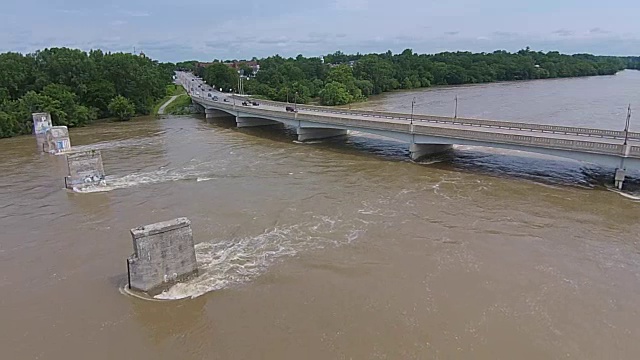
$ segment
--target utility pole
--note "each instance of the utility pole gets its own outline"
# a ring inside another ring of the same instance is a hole
[[[297,97],[298,93],[296,90],[294,97],[294,110],[297,111]]]

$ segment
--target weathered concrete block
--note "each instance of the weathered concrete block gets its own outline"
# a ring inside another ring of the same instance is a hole
[[[41,152],[46,141],[46,132],[53,126],[52,123],[51,117],[49,113],[32,113],[33,131],[34,136],[35,134],[37,145],[37,147]]]
[[[90,150],[88,151],[78,152],[67,154],[66,157],[68,168],[68,175],[65,179],[65,186],[70,189],[91,186],[105,185],[105,172],[100,151],[96,150]]]
[[[71,150],[71,144],[69,136],[68,128],[65,126],[53,126],[46,131],[46,137],[45,141],[43,145],[43,151],[54,154],[62,153]]]
[[[157,292],[169,284],[186,278],[198,272],[192,233],[191,222],[186,218],[178,218],[173,220],[135,228],[131,230],[133,241],[134,253],[127,260],[129,275],[129,287],[138,290],[148,292]]]
[[[46,134],[47,130],[53,127],[51,117],[49,113],[32,113],[33,129],[33,133],[36,135],[40,135],[44,136]]]

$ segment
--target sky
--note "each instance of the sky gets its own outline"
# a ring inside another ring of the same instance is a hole
[[[515,51],[529,46],[533,50],[550,51],[555,50],[565,53],[591,53],[601,55],[640,55],[640,1],[636,0],[539,0],[535,1],[499,0],[248,0],[241,1],[197,0],[114,0],[108,1],[78,0],[3,0],[0,6],[0,52],[13,51],[25,53],[48,47],[66,46],[86,50],[98,48],[108,51],[142,52],[155,59],[166,61],[258,58],[278,54],[285,56],[318,56],[339,50],[348,53],[384,52],[390,50],[396,53],[408,48],[420,53],[451,51],[489,52],[500,49]]]

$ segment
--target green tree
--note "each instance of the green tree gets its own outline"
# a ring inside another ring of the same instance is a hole
[[[324,89],[321,91],[320,96],[322,104],[331,106],[336,105],[343,105],[348,103],[352,101],[352,98],[347,89],[345,85],[337,82],[331,82],[326,84]]]
[[[116,117],[121,120],[129,120],[135,113],[135,107],[133,103],[128,99],[120,95],[119,95],[112,99],[108,106],[109,111],[112,116]]]
[[[203,78],[204,81],[211,86],[215,86],[217,88],[221,88],[225,91],[229,91],[229,89],[234,89],[232,90],[237,91],[238,80],[239,76],[236,70],[228,66],[223,63],[215,63],[210,65],[204,69]]]

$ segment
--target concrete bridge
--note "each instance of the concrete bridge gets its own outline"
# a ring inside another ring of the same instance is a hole
[[[241,106],[243,99],[214,91],[200,91],[198,96],[191,91],[192,100],[203,107],[207,118],[234,116],[238,127],[266,126],[276,124],[284,124],[296,129],[299,141],[304,141],[346,135],[348,130],[376,134],[408,143],[412,160],[448,150],[455,144],[499,148],[532,152],[577,160],[616,168],[616,186],[622,187],[626,170],[640,170],[640,133],[598,129],[475,119],[456,118],[409,114],[331,108],[318,106],[298,105],[269,101],[259,100],[259,106]],[[192,83],[199,84],[199,79],[187,80],[187,91]],[[294,112],[284,110],[286,106],[296,107]],[[213,96],[218,96],[218,101],[213,100]]]

